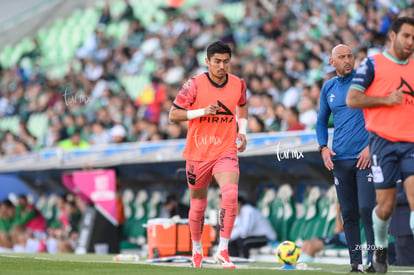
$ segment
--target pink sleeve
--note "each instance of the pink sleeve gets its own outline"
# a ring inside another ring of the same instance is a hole
[[[187,109],[194,103],[196,97],[197,91],[197,86],[195,78],[191,78],[184,84],[178,94],[173,103],[174,106],[178,108],[186,110]]]
[[[247,102],[247,98],[246,91],[247,87],[245,82],[242,78],[240,81],[241,81],[242,87],[241,96],[238,102],[238,106],[244,106]]]

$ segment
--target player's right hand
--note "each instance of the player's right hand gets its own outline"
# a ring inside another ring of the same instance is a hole
[[[205,115],[215,115],[220,109],[219,105],[211,104],[209,105],[205,108]]]
[[[334,166],[333,161],[332,163],[331,155],[336,155],[336,153],[329,148],[327,147],[326,147],[321,151],[321,155],[325,166],[329,171],[333,170]]]
[[[398,105],[402,103],[403,95],[403,88],[402,86],[396,90],[392,91],[388,96],[387,98],[388,100],[388,106]]]

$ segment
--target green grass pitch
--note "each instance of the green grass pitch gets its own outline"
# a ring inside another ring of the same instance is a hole
[[[347,274],[350,269],[350,265],[318,264],[314,263],[308,264],[309,270],[280,270],[280,263],[259,262],[244,264],[236,264],[236,270],[226,270],[220,269],[214,264],[205,264],[203,269],[198,269],[190,268],[188,263],[173,263],[149,264],[143,259],[138,262],[113,262],[113,255],[102,255],[88,254],[84,255],[62,254],[20,254],[10,253],[8,254],[0,254],[0,275],[78,275],[110,275],[133,274],[167,275],[208,274],[212,274],[216,275],[233,273],[250,275],[273,274],[287,274],[291,275],[300,274],[312,275],[323,274]],[[390,267],[388,274],[414,274],[414,268],[402,267]]]

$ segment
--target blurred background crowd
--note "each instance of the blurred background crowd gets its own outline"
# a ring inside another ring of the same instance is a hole
[[[187,123],[169,123],[168,112],[173,100],[184,83],[191,77],[206,70],[204,59],[206,46],[214,40],[221,40],[232,46],[231,73],[245,79],[248,90],[249,121],[247,129],[250,133],[313,129],[316,121],[320,90],[324,81],[335,75],[334,69],[329,64],[330,50],[339,42],[351,46],[354,52],[356,68],[362,59],[371,54],[383,50],[386,44],[386,35],[392,20],[398,16],[414,14],[413,1],[334,1],[328,0],[306,1],[276,1],[278,7],[271,5],[272,1],[249,0],[245,1],[216,1],[218,5],[209,20],[202,16],[204,7],[198,3],[179,8],[167,4],[157,7],[157,12],[164,15],[164,21],[156,20],[156,14],[144,23],[137,14],[141,13],[138,1],[119,1],[117,12],[113,9],[114,5],[107,3],[95,7],[99,14],[94,18],[92,31],[80,39],[65,71],[58,77],[48,74],[42,61],[46,53],[44,43],[40,36],[31,37],[31,47],[21,54],[15,64],[0,67],[0,119],[19,118],[13,130],[3,129],[0,133],[0,155],[10,156],[50,147],[68,149],[125,142],[139,142],[181,138],[186,136]],[[240,18],[233,18],[231,13],[220,13],[220,6],[237,5],[242,11]],[[114,35],[108,30],[115,24],[127,26],[123,35]],[[29,125],[30,120],[40,115],[45,118]],[[124,80],[139,76],[138,81],[131,83]],[[151,1],[140,1],[142,5],[151,5]],[[65,38],[69,41],[74,37],[69,35]]]
[[[10,198],[5,200],[0,203],[0,251],[29,252],[27,253],[44,252],[55,253],[59,252],[64,253],[70,253],[74,252],[79,236],[79,229],[83,210],[84,212],[85,204],[81,199],[70,193],[59,195],[54,195],[50,197],[53,201],[54,207],[48,209],[49,214],[40,212],[46,205],[47,201],[39,201],[36,206],[33,203],[33,198],[25,195],[11,195]]]

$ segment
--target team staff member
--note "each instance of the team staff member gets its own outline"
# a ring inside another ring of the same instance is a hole
[[[387,273],[387,265],[388,230],[391,216],[394,210],[396,201],[396,183],[399,178],[403,180],[411,211],[410,218],[410,228],[414,232],[414,126],[413,122],[414,112],[414,60],[409,58],[414,51],[414,17],[400,17],[392,23],[389,34],[390,46],[386,51],[369,57],[362,62],[353,81],[347,96],[347,105],[351,108],[364,109],[367,130],[370,132],[370,150],[374,180],[376,191],[377,205],[372,214],[376,248],[373,261],[374,267],[378,273]]]
[[[276,241],[276,233],[269,220],[263,216],[259,209],[249,203],[243,196],[238,196],[238,213],[231,236],[229,244],[229,252],[231,256],[239,257],[250,258],[250,248],[259,248],[267,245],[267,242]]]
[[[344,230],[350,257],[351,272],[363,272],[361,242],[360,219],[362,220],[368,248],[368,257],[367,261],[369,265],[367,272],[375,272],[371,265],[374,243],[374,238],[371,213],[375,205],[375,191],[371,177],[368,141],[369,135],[365,128],[364,116],[362,110],[354,110],[347,107],[345,102],[348,89],[355,74],[354,65],[354,56],[349,46],[340,44],[332,49],[330,64],[335,68],[337,76],[326,82],[322,87],[320,99],[320,107],[317,120],[316,131],[322,157],[326,168],[333,171],[334,181],[341,210]],[[328,137],[328,122],[331,112],[334,118],[334,126],[333,145],[332,149],[327,147]]]
[[[228,244],[237,213],[239,170],[237,151],[242,152],[246,147],[246,130],[248,110],[246,103],[246,86],[243,80],[229,73],[231,53],[230,47],[219,40],[208,45],[206,63],[208,67],[208,72],[200,74],[192,78],[184,85],[174,101],[168,117],[172,122],[185,121],[189,120],[189,124],[186,145],[182,156],[186,159],[187,182],[190,189],[191,199],[189,215],[190,230],[193,246],[193,252],[192,263],[194,267],[201,267],[203,255],[202,254],[201,237],[203,226],[205,210],[207,205],[207,192],[208,184],[214,179],[220,187],[222,199],[222,206],[220,212],[220,238],[218,250],[215,256],[216,261],[225,268],[235,268],[234,264],[230,261],[228,251]],[[238,126],[236,120],[236,112],[238,119]],[[235,144],[238,137],[239,143]]]

